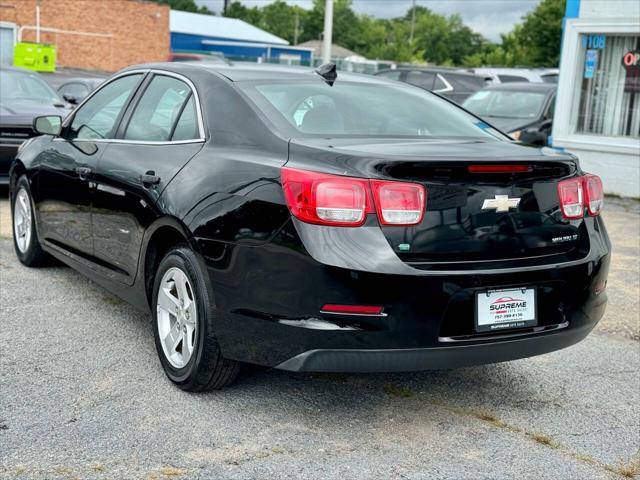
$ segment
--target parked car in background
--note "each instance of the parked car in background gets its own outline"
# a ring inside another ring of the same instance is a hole
[[[36,135],[32,125],[35,117],[43,115],[59,115],[63,117],[70,111],[69,107],[45,81],[39,74],[28,70],[10,67],[0,67],[0,184],[7,184],[9,179],[9,169],[19,147],[24,141]]]
[[[513,138],[529,144],[544,146],[548,144],[548,138],[551,134],[557,85],[546,83],[506,83],[488,87],[475,93],[463,103],[463,107],[484,119],[489,123],[507,133]]]
[[[557,83],[558,77],[559,69],[555,68],[541,68],[537,69],[523,68],[472,68],[464,70],[479,76],[483,77],[487,84],[494,84],[520,82],[549,83]]]
[[[88,96],[88,94],[101,84],[104,80],[104,78],[94,77],[89,77],[85,78],[73,78],[60,85],[57,89],[58,93],[64,100],[73,105],[77,105]]]
[[[438,95],[379,77],[335,72],[335,66],[324,66],[316,71],[268,66],[228,66],[196,62],[133,66],[110,78],[63,122],[59,117],[39,117],[34,124],[43,135],[29,140],[12,168],[11,189],[15,254],[24,265],[35,266],[50,253],[151,315],[156,348],[166,375],[182,389],[199,392],[231,383],[244,362],[294,371],[390,372],[459,367],[518,359],[565,348],[585,338],[604,314],[610,245],[600,212],[604,203],[600,178],[584,173],[574,155],[520,144]]]
[[[399,68],[379,71],[375,75],[381,76],[390,79],[405,82],[439,94],[459,104],[460,104],[473,93],[483,88],[485,85],[484,79],[471,73],[442,68],[425,68],[399,67]]]
[[[229,65],[232,63],[222,55],[214,52],[208,54],[185,52],[173,52],[169,55],[168,60],[170,62],[192,62],[203,61],[213,63],[224,64]]]

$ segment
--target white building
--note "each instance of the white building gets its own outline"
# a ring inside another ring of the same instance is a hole
[[[567,0],[565,17],[557,101],[553,130],[553,146],[575,153],[579,157],[583,170],[600,175],[603,179],[606,192],[629,197],[640,197],[640,0]]]

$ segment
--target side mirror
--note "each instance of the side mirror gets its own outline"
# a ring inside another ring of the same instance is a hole
[[[41,116],[35,118],[33,122],[33,128],[36,132],[40,134],[53,135],[59,135],[61,132],[62,117],[58,116]]]
[[[76,105],[79,103],[79,99],[76,96],[66,93],[64,94],[63,95],[63,99],[67,102],[71,104]]]

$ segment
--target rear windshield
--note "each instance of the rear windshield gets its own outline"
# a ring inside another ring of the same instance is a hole
[[[294,136],[316,135],[331,136],[393,136],[505,138],[502,134],[491,128],[485,123],[452,104],[422,89],[401,85],[343,82],[337,81],[332,87],[319,80],[306,82],[238,83],[240,87],[275,125],[288,131]]]

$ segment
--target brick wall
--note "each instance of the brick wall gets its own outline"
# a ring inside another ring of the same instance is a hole
[[[61,67],[70,67],[114,71],[132,64],[165,60],[170,52],[169,7],[141,0],[40,0],[41,17],[41,42],[56,44],[58,57],[57,65]],[[36,26],[36,0],[0,0],[0,21],[12,22],[19,26]],[[22,37],[23,41],[35,41],[36,35],[34,29],[24,29]],[[45,28],[53,28],[66,31],[57,33],[46,32]],[[81,32],[100,35],[80,35]]]

